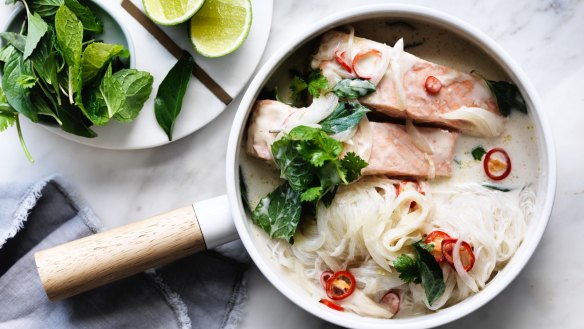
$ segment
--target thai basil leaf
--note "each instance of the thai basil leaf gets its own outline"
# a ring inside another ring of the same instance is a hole
[[[44,80],[47,84],[52,86],[56,96],[60,93],[58,82],[58,70],[57,53],[55,50],[55,35],[51,27],[40,41],[30,58],[33,64],[33,68],[39,77]]]
[[[10,57],[12,54],[12,53],[17,51],[13,45],[8,44],[1,49],[0,50],[0,62],[7,62]]]
[[[494,81],[485,79],[485,81],[496,98],[500,113],[504,116],[509,116],[512,110],[517,110],[523,113],[527,114],[527,107],[525,101],[516,85],[505,81]]]
[[[68,66],[68,90],[70,102],[73,103],[73,95],[81,90],[81,64],[83,32],[83,25],[75,15],[66,5],[60,7],[55,16],[55,28],[57,43],[63,57]]]
[[[112,77],[112,69],[110,64],[107,69],[103,78],[98,88],[91,94],[86,110],[88,118],[96,125],[106,125],[112,117],[122,110],[126,106],[125,99],[125,94],[119,81]]]
[[[20,34],[12,32],[0,32],[0,38],[2,38],[7,44],[12,46],[18,50],[22,53],[24,51],[26,44],[26,37]]]
[[[172,133],[175,121],[180,113],[184,95],[191,77],[194,61],[190,53],[183,51],[182,56],[172,68],[160,84],[155,100],[155,114],[158,124],[166,133],[170,142],[172,139]]]
[[[319,123],[324,131],[331,134],[334,134],[351,129],[357,126],[365,114],[371,111],[366,107],[357,103],[339,103],[334,112],[322,121]]]
[[[76,0],[64,0],[65,5],[70,9],[81,22],[83,25],[84,30],[89,31],[95,33],[103,33],[103,23],[88,7],[83,5]]]
[[[125,106],[113,116],[117,121],[126,122],[130,122],[136,118],[151,94],[153,82],[153,77],[150,73],[133,69],[123,69],[113,74],[112,78],[118,81],[121,88],[125,95]]]
[[[63,0],[33,0],[31,4],[32,11],[36,14],[40,15],[41,17],[54,16],[57,11],[63,3]]]
[[[9,104],[18,112],[24,115],[34,122],[38,122],[38,113],[33,105],[30,97],[31,91],[18,83],[18,79],[23,75],[33,75],[31,62],[28,60],[24,60],[22,56],[19,52],[13,52],[8,60],[5,64],[2,81],[2,88]]]
[[[106,44],[99,42],[89,44],[84,50],[82,58],[82,81],[84,85],[97,76],[103,68],[107,66],[113,57],[118,55],[124,51],[124,47],[122,45],[112,44]]]
[[[416,243],[413,245],[417,258],[417,264],[421,279],[422,284],[424,288],[429,305],[431,305],[444,293],[445,287],[442,270],[435,258],[421,243]]]
[[[97,136],[95,132],[89,128],[87,124],[84,122],[84,118],[79,110],[71,105],[63,104],[64,105],[57,108],[57,115],[61,121],[61,129],[69,133],[80,136],[89,138],[93,138]]]
[[[479,161],[481,160],[484,154],[486,154],[486,150],[481,146],[476,146],[471,152],[471,154],[474,160]]]
[[[27,32],[25,48],[23,54],[23,58],[26,59],[31,55],[42,37],[44,36],[48,29],[47,23],[37,14],[31,14],[29,11],[28,15]]]
[[[315,175],[311,167],[303,157],[299,153],[295,147],[295,143],[287,138],[283,138],[273,143],[271,149],[274,156],[274,160],[281,172],[281,177],[286,179],[295,191],[301,191],[309,188],[315,177]]]
[[[291,242],[299,222],[302,210],[300,198],[300,194],[292,189],[286,182],[261,200],[252,213],[252,221],[268,233],[270,237],[282,239]]]
[[[374,92],[376,89],[375,85],[367,80],[357,79],[343,79],[337,83],[334,87],[332,91],[336,95],[341,98],[350,99],[354,99],[365,96]]]

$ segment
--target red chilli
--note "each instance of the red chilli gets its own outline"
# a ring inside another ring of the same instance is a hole
[[[504,149],[500,148],[493,148],[488,151],[485,156],[483,160],[483,167],[486,174],[490,179],[497,181],[505,179],[510,174],[512,167],[511,160],[508,154]],[[503,159],[498,158],[498,153]],[[497,172],[502,172],[498,175]]]
[[[427,92],[433,95],[435,95],[439,93],[442,87],[442,84],[440,80],[434,76],[428,76],[425,81],[425,88]]]

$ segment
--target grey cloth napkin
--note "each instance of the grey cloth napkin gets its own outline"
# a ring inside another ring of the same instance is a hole
[[[100,222],[90,209],[62,178],[54,177],[32,184],[19,183],[9,184],[0,184],[0,328],[96,328],[182,328],[229,329],[235,328],[241,316],[246,297],[244,275],[250,261],[239,241],[223,246],[217,250],[200,253],[155,270],[149,271],[59,302],[52,302],[48,300],[38,277],[33,257],[35,252],[56,245],[89,235],[100,230]]]

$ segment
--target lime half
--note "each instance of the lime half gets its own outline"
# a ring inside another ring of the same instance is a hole
[[[147,16],[153,21],[158,24],[167,26],[176,25],[185,22],[195,14],[201,7],[204,4],[205,0],[143,0],[143,6]]]
[[[190,31],[191,40],[197,52],[206,57],[219,57],[231,53],[240,47],[247,37],[251,26],[252,18],[252,10],[250,0],[207,0],[203,6],[191,20]]]

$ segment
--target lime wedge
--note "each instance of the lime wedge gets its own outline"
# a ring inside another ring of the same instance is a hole
[[[193,16],[201,7],[206,0],[143,0],[143,6],[148,17],[157,24],[169,26],[183,23]]]
[[[190,31],[191,40],[197,52],[206,57],[219,57],[231,53],[240,47],[246,39],[250,29],[252,20],[252,10],[250,0],[207,0],[203,6],[191,20]]]

